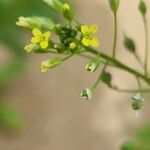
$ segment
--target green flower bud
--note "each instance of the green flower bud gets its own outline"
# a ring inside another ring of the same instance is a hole
[[[104,71],[101,76],[101,80],[106,84],[109,86],[111,86],[111,83],[112,77],[110,73]]]
[[[81,31],[81,26],[84,24],[78,23],[77,23],[76,28],[80,33]]]
[[[55,26],[54,22],[50,19],[43,17],[19,17],[19,19],[17,23],[16,21],[16,25],[26,28],[30,29],[39,28],[37,29],[41,28],[47,30],[53,30]]]
[[[61,58],[51,58],[53,59],[46,60],[41,63],[41,70],[42,72],[46,72],[48,69],[53,68],[54,68],[60,65],[63,61]]]
[[[60,35],[62,31],[62,26],[59,24],[58,23],[55,27],[55,31],[57,35]]]
[[[70,21],[73,20],[74,16],[74,12],[71,10],[69,4],[65,3],[63,6],[63,15],[66,19]]]
[[[64,11],[63,10],[63,3],[60,2],[62,1],[56,0],[42,0],[45,2],[57,11],[60,12]]]
[[[142,108],[144,104],[144,100],[139,92],[138,95],[137,93],[134,97],[133,95],[132,102],[132,106],[133,110],[138,110]]]
[[[54,45],[54,48],[58,50],[56,51],[59,53],[64,53],[66,51],[66,47],[64,46],[65,45],[61,43],[57,45]]]
[[[134,41],[130,38],[126,36],[124,36],[124,45],[127,50],[133,53],[135,53],[136,49],[136,47]]]
[[[147,11],[147,7],[145,2],[142,0],[140,0],[139,6],[139,10],[143,16],[145,16]]]
[[[87,88],[81,91],[81,97],[86,100],[88,100],[92,98],[92,93],[91,89]]]
[[[86,65],[86,70],[90,71],[91,72],[95,72],[99,66],[100,65],[100,61],[101,61],[100,57],[97,57],[93,59]]]
[[[117,12],[119,5],[119,0],[108,0],[110,7],[113,12]]]

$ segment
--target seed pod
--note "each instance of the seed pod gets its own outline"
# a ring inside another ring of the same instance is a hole
[[[41,70],[42,72],[46,72],[48,69],[53,68],[54,68],[60,65],[63,61],[61,58],[51,58],[53,59],[46,60],[41,63]]]
[[[92,98],[92,93],[91,89],[87,88],[81,91],[81,97],[86,100],[88,100]]]
[[[124,38],[124,45],[127,50],[133,53],[135,53],[136,49],[136,47],[134,41],[130,38],[125,35]]]
[[[111,83],[112,77],[110,73],[104,71],[101,76],[101,80],[106,84],[109,86],[111,86]]]
[[[146,3],[142,0],[140,0],[139,6],[139,10],[143,16],[145,16],[147,12],[147,8]]]
[[[119,0],[108,0],[109,4],[111,9],[114,13],[117,12],[119,5]]]
[[[133,95],[132,102],[132,106],[133,110],[138,110],[142,108],[144,104],[144,100],[139,92],[138,95],[137,93],[134,97]]]
[[[95,72],[99,66],[100,64],[100,62],[101,60],[99,56],[95,58],[90,61],[86,66],[86,70],[87,70],[91,72]]]

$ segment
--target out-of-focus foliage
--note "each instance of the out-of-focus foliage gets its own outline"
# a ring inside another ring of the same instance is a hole
[[[23,34],[22,30],[19,30],[15,23],[18,17],[21,16],[54,16],[52,12],[48,6],[41,0],[0,0],[0,44],[6,45],[6,46],[11,54],[14,58],[13,61],[9,62],[5,65],[4,66],[0,66],[0,86],[6,83],[16,75],[21,73],[24,69],[25,58],[25,54],[23,50],[23,44],[21,39]]]
[[[122,144],[121,149],[122,150],[150,150],[150,124],[147,124],[138,129],[135,135],[134,140],[127,141]]]
[[[22,127],[23,123],[22,117],[18,111],[9,104],[3,101],[1,101],[0,104],[0,125],[3,126],[8,129],[18,130],[19,128],[19,131]]]
[[[24,32],[16,26],[15,22],[16,22],[18,17],[21,16],[47,16],[55,18],[52,12],[48,6],[42,1],[44,0],[0,0],[0,45],[4,45],[7,49],[9,51],[5,52],[8,53],[14,58],[11,60],[7,60],[7,62],[4,66],[0,64],[0,86],[2,86],[9,82],[10,80],[24,71],[26,56],[23,49],[24,45],[21,39],[23,38]],[[22,118],[20,114],[10,105],[5,102],[0,102],[0,126],[11,129],[20,129],[22,126]]]

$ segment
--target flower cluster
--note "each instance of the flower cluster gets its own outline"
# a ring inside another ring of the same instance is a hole
[[[103,67],[97,80],[94,85],[81,91],[81,97],[86,100],[90,100],[96,87],[99,83],[101,81],[106,84],[109,88],[120,91],[118,87],[112,84],[112,76],[106,69],[108,65],[116,67],[131,73],[139,79],[143,79],[150,84],[150,80],[147,76],[147,55],[145,61],[145,73],[144,75],[118,61],[115,56],[116,56],[117,31],[117,14],[119,7],[119,0],[108,0],[108,3],[112,12],[113,12],[115,25],[114,26],[114,42],[112,51],[113,55],[112,57],[105,54],[95,49],[100,46],[100,42],[95,36],[98,29],[98,26],[94,24],[89,26],[80,22],[76,21],[75,14],[70,5],[66,3],[64,4],[57,0],[43,0],[45,2],[61,14],[65,19],[65,23],[61,24],[62,23],[54,23],[51,19],[42,17],[20,17],[16,25],[26,28],[31,29],[33,36],[29,45],[25,46],[25,50],[29,53],[29,52],[42,53],[54,53],[58,55],[57,57],[48,59],[43,61],[40,66],[42,72],[46,72],[49,69],[54,68],[62,64],[66,60],[75,55],[78,55],[89,58],[88,55],[84,55],[84,52],[89,52],[97,56],[93,57],[90,57],[90,60],[85,67],[86,70],[90,72],[95,72],[103,62]],[[127,50],[136,57],[142,67],[144,67],[138,56],[136,52],[136,45],[132,39],[125,35],[124,38],[124,45]],[[137,110],[142,109],[144,101],[141,95],[140,87],[140,83],[138,80],[139,84],[139,90],[135,90],[139,93],[132,98],[132,109]],[[146,18],[147,8],[145,2],[142,0],[140,2],[139,9],[143,17],[145,24],[146,22]]]

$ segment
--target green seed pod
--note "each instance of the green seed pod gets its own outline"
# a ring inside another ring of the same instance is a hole
[[[145,16],[147,12],[147,8],[146,3],[142,0],[140,0],[139,6],[139,10],[143,16]]]
[[[101,60],[99,56],[95,58],[90,61],[86,66],[86,70],[91,72],[95,72],[99,66],[100,64],[100,62]]]
[[[136,47],[134,41],[130,38],[125,35],[124,38],[124,45],[127,50],[133,53],[135,53],[136,49]]]
[[[86,100],[88,100],[92,98],[92,93],[91,89],[87,88],[81,91],[81,97]]]
[[[117,12],[119,5],[119,0],[108,0],[109,4],[111,9],[114,13]]]
[[[133,95],[132,102],[132,106],[133,110],[138,110],[142,108],[144,104],[144,100],[139,92],[138,95],[137,93],[134,97]]]
[[[111,86],[111,83],[112,77],[110,73],[104,71],[101,76],[101,80],[106,84],[109,86]]]
[[[51,58],[53,59],[46,60],[41,63],[41,70],[42,72],[46,72],[48,69],[53,68],[54,68],[60,65],[63,61],[61,58]]]

